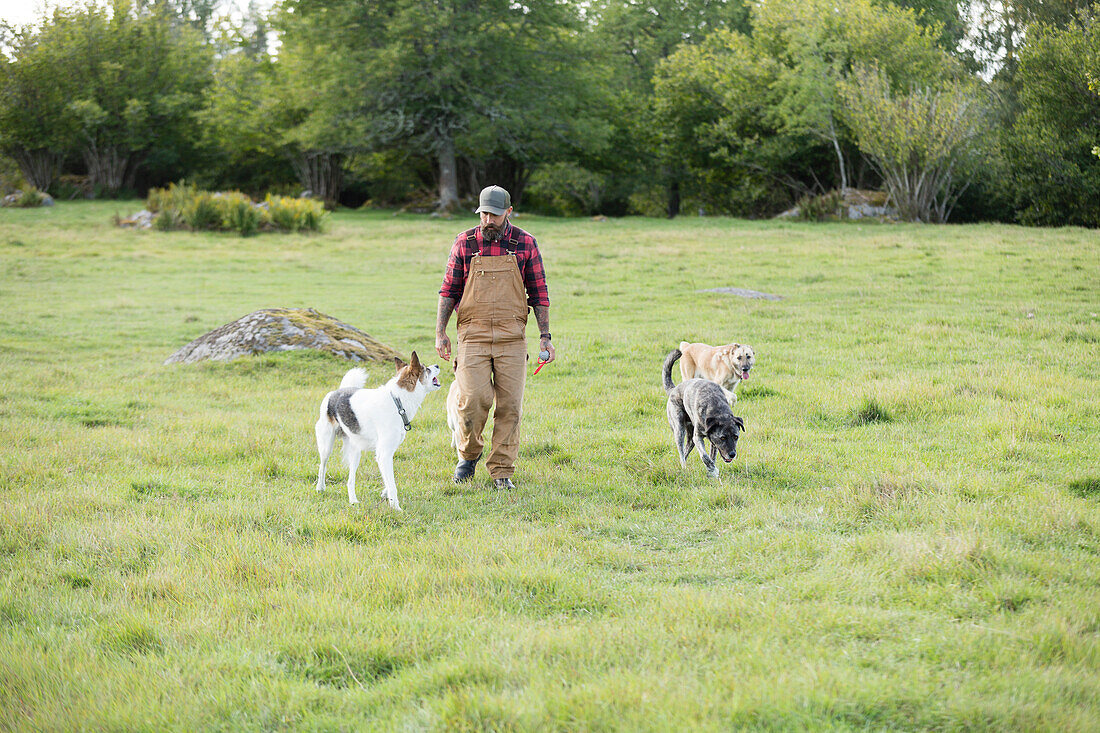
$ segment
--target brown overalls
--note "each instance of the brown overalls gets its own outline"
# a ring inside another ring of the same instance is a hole
[[[512,477],[518,453],[522,402],[526,373],[526,350],[525,331],[528,309],[522,277],[514,251],[498,256],[482,256],[479,251],[471,259],[461,299],[456,309],[458,342],[456,353],[456,381],[458,385],[457,453],[465,460],[476,460],[481,456],[484,444],[482,434],[490,407],[495,403],[492,447],[485,464],[492,479]]]

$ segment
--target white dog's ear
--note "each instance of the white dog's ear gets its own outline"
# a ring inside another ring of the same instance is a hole
[[[400,357],[394,357],[396,371],[400,372],[400,371],[408,365],[404,362]]]
[[[410,365],[416,370],[421,368],[420,362],[418,358],[417,354],[414,350],[411,355],[411,360]]]

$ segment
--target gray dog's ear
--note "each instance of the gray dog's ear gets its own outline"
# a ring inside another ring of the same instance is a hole
[[[734,416],[734,422],[742,432],[746,431],[743,419],[738,416]]]

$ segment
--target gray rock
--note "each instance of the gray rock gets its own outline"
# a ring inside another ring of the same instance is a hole
[[[881,218],[896,218],[897,214],[896,210],[892,207],[884,206],[875,206],[865,203],[848,205],[847,212],[848,219],[852,220],[870,217]]]
[[[143,209],[130,217],[125,219],[118,220],[118,226],[125,228],[131,228],[146,229],[151,228],[155,215],[150,211]]]
[[[353,361],[390,361],[399,354],[392,348],[381,343],[362,331],[313,309],[292,309],[272,308],[257,311],[207,333],[186,345],[167,358],[163,364],[190,363],[206,360],[226,361],[245,356],[278,351],[313,349],[328,352]]]

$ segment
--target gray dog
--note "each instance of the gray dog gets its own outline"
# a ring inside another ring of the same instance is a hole
[[[700,457],[710,477],[717,478],[719,473],[714,457],[719,451],[726,463],[732,462],[736,456],[736,445],[741,431],[745,429],[742,418],[733,415],[722,388],[715,382],[698,378],[688,379],[675,386],[672,379],[672,366],[682,355],[680,349],[675,349],[666,357],[663,370],[663,384],[668,397],[666,410],[682,466],[686,466],[686,460],[693,447],[698,448]],[[708,456],[704,443],[704,438],[710,441],[711,447]]]

